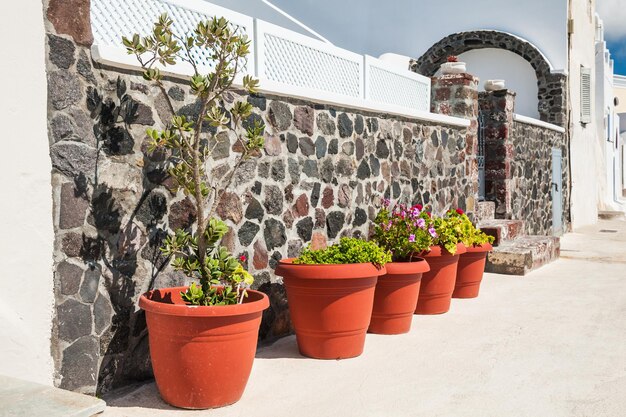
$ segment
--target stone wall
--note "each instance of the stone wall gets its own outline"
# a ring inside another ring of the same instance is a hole
[[[563,200],[563,214],[564,230],[568,230],[570,221],[569,206],[570,185],[569,172],[569,156],[565,134],[552,129],[514,120],[515,93],[508,90],[502,90],[491,92],[480,92],[479,97],[479,106],[481,118],[480,134],[484,137],[485,155],[485,200],[495,202],[495,218],[524,220],[526,234],[552,235],[552,198],[551,194],[552,172],[552,148],[558,148],[562,150]]]
[[[187,280],[170,269],[158,250],[164,237],[176,228],[191,226],[195,217],[192,205],[183,195],[172,191],[172,181],[167,175],[162,154],[146,152],[145,128],[152,126],[160,129],[170,118],[165,96],[136,73],[95,65],[88,50],[89,31],[78,26],[88,24],[88,1],[74,0],[68,3],[51,0],[46,23],[50,153],[53,165],[52,182],[54,204],[55,260],[54,286],[56,299],[52,346],[57,386],[92,394],[151,377],[145,317],[136,304],[139,295],[152,288],[184,284]],[[255,108],[247,124],[261,118],[267,125],[265,147],[261,157],[246,162],[235,176],[234,186],[224,197],[217,212],[232,228],[222,243],[236,254],[247,254],[247,266],[256,278],[255,287],[271,295],[271,308],[264,313],[260,339],[269,340],[291,333],[284,289],[272,271],[279,259],[297,255],[306,243],[322,244],[345,235],[365,236],[382,196],[430,205],[438,213],[455,206],[472,210],[476,185],[467,175],[467,129],[356,111],[278,97],[257,95],[245,97]],[[216,178],[227,175],[237,154],[232,135],[219,133],[209,169]],[[166,90],[175,107],[187,115],[197,114],[198,108],[184,83],[171,79],[165,82]],[[80,11],[71,22],[63,18],[68,4]],[[242,92],[229,92],[223,105],[227,110]]]
[[[551,194],[552,172],[552,148],[560,148],[562,153],[563,215],[563,230],[567,232],[570,228],[570,201],[569,156],[565,134],[547,128],[516,121],[512,123],[511,142],[515,157],[511,161],[512,184],[511,203],[512,218],[524,220],[527,234],[552,235],[552,201]]]

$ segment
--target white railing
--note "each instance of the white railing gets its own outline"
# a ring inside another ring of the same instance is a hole
[[[398,67],[376,58],[366,55],[364,60],[365,66],[365,99],[377,102],[400,106],[422,111],[429,112],[430,108],[431,82],[429,78],[420,75],[411,71],[399,69]]]
[[[105,64],[130,68],[136,68],[138,64],[135,55],[128,55],[121,43],[122,36],[130,37],[133,33],[138,33],[143,36],[150,34],[154,23],[162,13],[168,13],[174,22],[173,27],[175,33],[180,36],[192,32],[198,22],[217,16],[225,17],[242,31],[248,34],[253,44],[254,40],[251,35],[253,31],[254,21],[251,17],[208,3],[202,0],[91,0],[91,20],[95,46],[92,50],[94,59]],[[204,49],[194,48],[191,53],[202,71],[207,72],[213,68],[213,61]],[[167,72],[175,74],[192,75],[194,71],[189,63],[179,62],[175,66],[167,66]],[[248,72],[253,73],[253,69],[254,56],[249,56]],[[254,44],[250,49],[254,52]]]
[[[153,23],[162,13],[167,12],[174,22],[175,33],[181,36],[191,32],[198,22],[217,16],[223,16],[247,34],[252,43],[251,51],[245,71],[259,78],[262,91],[285,96],[291,96],[363,109],[433,119],[447,119],[443,115],[430,115],[430,79],[369,56],[363,56],[266,22],[215,5],[201,0],[91,0],[91,18],[94,40],[92,55],[96,61],[112,66],[135,69],[138,65],[135,57],[127,54],[121,43],[121,38],[136,33],[143,35],[149,34]],[[195,47],[193,52],[203,72],[212,69],[212,60],[204,50]],[[188,63],[179,63],[174,66],[168,66],[166,71],[172,74],[190,75],[194,72]],[[449,119],[448,123],[464,125],[461,121]]]
[[[283,87],[300,89],[302,93],[315,94],[321,92],[340,95],[355,98],[363,98],[363,56],[354,53],[266,22],[256,19],[256,25],[255,38],[257,42],[256,67],[256,75],[266,87]]]

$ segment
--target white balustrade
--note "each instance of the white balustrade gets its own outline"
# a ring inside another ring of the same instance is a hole
[[[243,72],[252,74],[259,78],[262,92],[295,97],[367,110],[380,111],[411,116],[441,119],[440,115],[429,115],[430,105],[430,79],[370,56],[363,56],[266,22],[215,5],[202,0],[91,0],[91,19],[94,38],[92,53],[94,59],[102,64],[136,70],[138,63],[134,55],[128,55],[121,42],[122,36],[130,37],[134,32],[144,36],[149,34],[154,23],[162,13],[168,13],[174,23],[174,31],[179,37],[192,32],[199,21],[223,16],[248,35],[252,43],[247,65]],[[212,70],[213,63],[207,51],[196,47],[192,53],[203,73]],[[188,76],[194,72],[188,63],[180,62],[173,66],[168,66],[166,70],[170,74]],[[235,82],[241,84],[241,74]],[[449,120],[453,124],[461,122]]]

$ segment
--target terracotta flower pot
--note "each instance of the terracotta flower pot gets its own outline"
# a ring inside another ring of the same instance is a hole
[[[483,277],[487,253],[494,249],[491,244],[487,243],[481,245],[467,247],[467,252],[461,255],[458,262],[457,275],[455,287],[453,294],[453,298],[474,298],[478,296],[481,282]]]
[[[452,255],[444,249],[439,246],[432,246],[430,252],[423,255],[430,267],[430,271],[423,274],[418,301],[414,314],[440,314],[445,313],[449,310],[452,296],[455,286],[458,260],[460,255],[465,252],[465,246],[458,243],[456,255]]]
[[[268,297],[261,292],[250,290],[243,304],[224,306],[187,306],[179,294],[188,287],[175,287],[151,291],[140,296],[139,305],[146,313],[151,359],[157,386],[164,401],[176,407],[195,409],[215,408],[234,403],[241,398],[251,370],[255,354],[262,311],[269,307]]]
[[[378,269],[370,263],[337,265],[297,265],[292,263],[293,258],[280,261],[275,273],[284,278],[291,318],[295,331],[299,350],[302,355],[320,359],[336,359],[356,357],[362,353],[367,329],[370,323],[376,283],[379,275],[385,274],[385,268]]]
[[[422,274],[430,270],[428,263],[423,258],[413,258],[413,262],[393,262],[385,265],[387,273],[379,277],[376,285],[373,310],[370,325],[368,331],[372,333],[383,334],[398,334],[407,333],[410,329],[413,315],[417,302]]]

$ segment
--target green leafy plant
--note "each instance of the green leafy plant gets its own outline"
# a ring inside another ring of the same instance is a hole
[[[393,261],[402,262],[410,262],[413,256],[428,250],[433,243],[433,238],[428,229],[428,224],[426,220],[422,215],[423,206],[419,205],[415,205],[410,208],[403,204],[397,204],[391,209],[389,200],[385,199],[381,208],[375,219],[374,233],[372,239],[381,247],[391,252]]]
[[[201,282],[199,287],[194,284],[182,295],[184,300],[193,305],[223,305],[241,303],[246,295],[246,286],[252,283],[252,277],[226,248],[219,246],[220,240],[228,230],[227,225],[212,217],[223,194],[232,182],[235,173],[244,161],[259,154],[264,144],[264,124],[257,122],[244,130],[241,123],[252,114],[252,106],[248,102],[236,101],[227,113],[224,107],[223,96],[232,86],[236,76],[244,66],[251,47],[248,38],[224,18],[216,18],[198,23],[192,33],[180,35],[173,32],[173,21],[164,13],[154,25],[151,35],[141,37],[138,33],[121,39],[129,54],[135,55],[143,70],[143,77],[159,86],[173,117],[163,130],[148,129],[147,134],[150,141],[149,151],[167,150],[170,175],[175,179],[179,189],[195,203],[197,223],[193,232],[179,230],[165,240],[162,250],[164,254],[173,258],[172,264],[174,268]],[[197,118],[191,120],[177,112],[164,86],[161,69],[181,61],[191,66],[193,73],[189,80],[190,90],[197,98],[200,110]],[[216,133],[229,129],[236,138],[240,152],[228,173],[220,181],[208,177],[205,166],[217,142]],[[213,59],[213,66],[204,74],[193,53],[199,49]],[[249,93],[255,93],[259,82],[246,74],[243,78],[243,88]],[[206,124],[212,126],[215,133],[209,133]]]
[[[305,248],[299,257],[294,260],[294,264],[346,264],[371,263],[380,268],[391,261],[391,253],[380,247],[374,242],[355,238],[341,238],[339,242],[324,249],[312,250],[309,248]]]
[[[459,224],[458,229],[460,234],[459,239],[464,245],[468,247],[481,245],[487,243],[493,243],[494,237],[486,234],[474,225],[466,214],[461,209],[457,208],[458,209],[450,209],[445,216],[450,222],[458,222]]]

